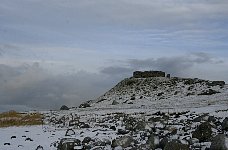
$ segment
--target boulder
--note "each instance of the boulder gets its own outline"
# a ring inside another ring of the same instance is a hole
[[[159,146],[158,147],[162,149],[164,149],[164,148],[169,141],[170,140],[166,137],[162,138],[164,139],[161,139],[160,143],[159,141]]]
[[[91,107],[89,103],[87,102],[83,103],[78,107],[80,108],[84,108]]]
[[[72,129],[67,129],[66,134],[65,132],[65,136],[70,136],[75,135],[75,131]]]
[[[216,118],[213,116],[209,116],[208,119],[209,122],[211,122],[215,123],[216,122]]]
[[[193,119],[193,122],[200,122],[204,120],[206,121],[208,119],[205,119],[209,116],[207,114],[203,114],[203,115],[197,117]]]
[[[116,127],[115,126],[111,126],[110,129],[113,129],[111,130],[116,131]]]
[[[228,117],[227,117],[223,120],[222,125],[222,130],[224,130],[228,131]]]
[[[69,109],[66,105],[62,105],[64,106],[61,106],[60,110],[69,110]]]
[[[215,94],[220,93],[219,91],[215,91],[215,90],[210,89],[208,90],[207,90],[197,95],[211,95]]]
[[[132,137],[128,136],[124,136],[113,140],[112,143],[112,145],[110,146],[114,147],[112,148],[120,146],[124,148],[130,147],[132,145],[130,144],[134,142],[134,141]]]
[[[61,139],[59,144],[57,148],[57,150],[74,150],[74,147],[80,145],[80,140],[73,138],[65,138]]]
[[[140,131],[141,131],[145,130],[146,124],[144,121],[138,121],[135,126],[135,130]]]
[[[148,140],[147,141],[148,146],[149,144],[150,149],[154,149],[158,147],[159,145],[159,139],[158,138],[153,135],[155,134],[151,134]]]
[[[35,149],[38,150],[44,150],[44,148],[40,145]]]
[[[228,139],[224,134],[220,134],[216,136],[212,139],[211,147],[210,145],[210,150],[228,150],[228,144],[227,146],[226,141],[228,141]]]
[[[178,140],[172,140],[171,142],[167,143],[164,149],[165,150],[189,150],[189,146],[185,144],[183,144]]]
[[[129,130],[119,129],[118,130],[118,134],[124,135],[129,133],[130,131]]]
[[[115,100],[113,100],[112,105],[116,105],[120,103]]]
[[[212,132],[211,124],[209,122],[205,122],[201,124],[197,127],[197,129],[193,132],[192,136],[193,138],[197,138],[200,142],[205,142],[209,141],[210,138],[211,140]]]
[[[87,143],[88,144],[92,139],[89,137],[85,137],[82,142],[83,143]]]

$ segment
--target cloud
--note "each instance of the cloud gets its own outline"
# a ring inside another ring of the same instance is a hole
[[[116,67],[110,66],[100,71],[104,73],[106,73],[110,75],[115,74],[120,74],[125,73],[129,75],[131,75],[133,70],[159,70],[164,71],[168,73],[170,73],[174,76],[187,77],[194,77],[192,78],[199,77],[204,79],[219,80],[223,80],[228,81],[227,74],[228,76],[228,72],[224,69],[227,64],[227,62],[208,53],[202,52],[193,52],[195,53],[191,53],[184,55],[165,57],[154,58],[144,59],[129,59],[125,61],[124,66],[128,66],[126,67]],[[119,64],[122,65],[124,64]],[[219,76],[218,74],[219,71]]]
[[[79,71],[75,73],[56,74],[48,72],[47,70],[41,67],[39,63],[25,64],[14,67],[2,64],[0,66],[0,107],[19,110],[26,109],[59,109],[61,105],[65,104],[69,106],[76,106],[87,100],[94,99],[100,96],[124,78],[132,76],[132,72],[136,70],[161,70],[171,74],[172,76],[189,77],[197,77],[205,79],[218,80],[223,80],[228,81],[228,71],[225,69],[228,64],[225,60],[221,60],[207,53],[199,52],[201,53],[192,53],[184,55],[165,57],[145,59],[134,59],[122,60],[120,64],[113,62],[114,66],[109,66],[101,68],[99,73],[94,73],[83,71]]]
[[[16,12],[21,12],[17,14],[18,20],[22,18],[27,22],[32,20],[34,23],[43,24],[45,19],[46,23],[60,23],[55,25],[55,27],[59,27],[64,24],[64,26],[73,27],[72,25],[77,25],[82,23],[88,26],[96,24],[108,24],[145,25],[147,26],[156,24],[168,27],[169,25],[178,24],[189,26],[193,23],[198,24],[194,21],[201,21],[201,19],[221,19],[218,17],[226,17],[227,12],[227,8],[228,2],[225,0],[215,1],[217,2],[205,0],[201,1],[197,1],[171,0],[162,1],[156,0],[152,1],[148,0],[136,1],[138,0],[119,0],[113,1],[99,0],[93,1],[85,0],[71,1],[73,0],[65,1],[52,1],[54,0],[46,1],[42,0],[34,1],[29,1],[25,0],[20,2],[16,1],[5,1],[1,4],[2,8],[6,12],[11,12],[7,14],[3,13],[3,15],[11,16]],[[30,5],[29,9],[22,10],[24,5]],[[43,12],[38,12],[42,8]],[[43,15],[43,18],[39,17],[39,15]],[[51,17],[51,20],[46,19]],[[31,16],[31,12],[33,12],[32,16]],[[31,18],[36,17],[35,19]]]
[[[100,72],[104,74],[112,75],[113,76],[121,74],[124,75],[124,74],[128,74],[128,73],[133,71],[132,68],[120,67],[116,66],[112,66],[110,67],[106,67],[102,69],[101,70]]]
[[[16,67],[12,67],[5,65],[0,65],[0,81],[1,85],[0,90],[0,106],[12,106],[11,110],[12,109],[30,108],[33,109],[58,109],[61,105],[65,104],[71,106],[76,106],[85,101],[96,98],[105,92],[115,84],[114,80],[104,76],[100,76],[99,74],[82,71],[78,72],[74,74],[62,74],[56,75],[48,73],[45,69],[41,68],[37,62],[32,65],[22,66]]]
[[[83,45],[85,48],[89,43],[100,48],[106,43],[107,45],[117,42],[119,45],[123,41],[124,31],[135,30],[159,30],[171,33],[171,37],[176,34],[182,34],[177,36],[193,40],[196,38],[202,37],[202,39],[209,34],[212,38],[221,37],[220,33],[225,34],[217,30],[227,31],[226,23],[228,11],[227,9],[228,3],[226,0],[214,1],[209,0],[195,1],[173,0],[167,0],[163,1],[157,0],[143,0],[139,2],[138,0],[120,0],[112,1],[100,0],[92,1],[86,0],[68,1],[40,0],[32,1],[24,0],[20,1],[14,0],[9,1],[3,0],[0,6],[1,10],[0,22],[2,30],[0,30],[1,35],[0,40],[4,42],[27,43],[45,44],[50,43],[70,45]],[[114,35],[119,32],[123,33],[120,35]]]

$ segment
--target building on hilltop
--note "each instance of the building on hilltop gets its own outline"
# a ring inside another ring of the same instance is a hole
[[[165,72],[159,71],[136,71],[134,72],[133,73],[133,77],[136,78],[142,78],[157,77],[165,77],[166,73],[165,75]]]

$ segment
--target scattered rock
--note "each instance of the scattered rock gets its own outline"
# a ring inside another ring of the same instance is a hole
[[[38,150],[44,150],[44,148],[40,145],[35,149]]]
[[[11,139],[15,139],[17,137],[15,136],[11,136]]]
[[[205,122],[201,124],[200,124],[197,129],[193,132],[192,137],[195,138],[199,139],[200,142],[206,142],[210,139],[211,139],[212,134],[212,130],[211,125],[209,122]]]
[[[90,128],[89,124],[85,124],[85,123],[81,125],[80,128]]]
[[[26,138],[25,141],[34,141],[30,138]]]
[[[136,124],[135,129],[139,131],[143,131],[145,129],[146,123],[143,121],[138,121]]]
[[[160,122],[161,121],[161,117],[152,117],[148,119],[148,121],[153,122]]]
[[[208,120],[206,119],[207,115],[208,114],[204,114],[204,115],[199,116],[194,119],[193,118],[193,122],[200,122],[204,120]]]
[[[132,137],[128,136],[124,136],[113,140],[112,143],[111,147],[112,146],[114,148],[120,146],[124,148],[126,148],[132,145],[130,144],[134,142],[134,141]]]
[[[111,126],[110,129],[113,129],[111,130],[116,131],[116,127],[115,126]]]
[[[169,140],[167,137],[163,137],[165,138],[161,139],[160,143],[159,141],[159,146],[158,147],[162,149],[164,149],[166,144],[170,141]]]
[[[22,145],[18,145],[18,147],[25,147]]]
[[[172,140],[171,142],[167,143],[164,149],[165,150],[189,150],[189,146],[185,144],[183,144],[178,140]]]
[[[69,109],[66,105],[62,105],[64,106],[61,106],[60,110],[69,110]]]
[[[228,128],[228,117],[227,117],[223,120],[222,125],[222,130],[226,130],[227,132]]]
[[[4,143],[4,145],[12,145],[9,143]]]
[[[86,102],[82,104],[78,107],[80,108],[84,108],[91,107],[89,103],[87,102]]]
[[[220,134],[216,136],[212,139],[211,147],[210,145],[210,150],[228,150],[228,148],[226,144],[226,140],[228,140],[228,139],[224,134]]]
[[[118,105],[120,103],[115,100],[113,100],[112,105]]]
[[[135,97],[131,97],[130,100],[135,100],[136,98]]]
[[[85,137],[82,142],[83,144],[86,143],[88,144],[92,139],[89,137]]]
[[[118,128],[118,133],[122,135],[128,134],[130,131],[129,130],[119,129]]]
[[[62,140],[61,138],[59,145],[58,144],[57,150],[74,150],[74,147],[77,146],[78,139],[72,138],[63,138]]]
[[[208,90],[207,90],[197,95],[211,95],[215,94],[220,93],[220,92],[210,89]]]
[[[209,82],[208,85],[211,86],[224,86],[225,85],[225,81],[211,81],[213,82]]]
[[[148,146],[149,144],[150,149],[154,149],[158,147],[159,145],[159,139],[156,139],[158,138],[153,135],[155,134],[151,134],[148,140],[147,141]]]
[[[75,131],[72,129],[67,129],[66,134],[65,132],[65,136],[70,136],[75,135]]]
[[[209,116],[208,118],[208,122],[212,122],[215,123],[216,122],[216,118],[213,116]]]
[[[159,93],[158,92],[157,96],[161,96],[165,93],[163,92]]]

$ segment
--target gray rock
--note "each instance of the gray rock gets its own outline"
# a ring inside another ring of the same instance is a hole
[[[228,117],[227,117],[223,120],[222,125],[222,130],[226,130],[227,132],[228,128]]]
[[[197,129],[193,132],[192,137],[195,138],[199,139],[200,142],[205,142],[209,141],[210,138],[211,140],[212,132],[211,124],[209,122],[205,122],[201,124],[200,124]]]
[[[116,105],[119,104],[115,99],[112,103],[112,105]]]
[[[154,149],[158,147],[159,145],[159,143],[156,143],[156,138],[158,137],[155,137],[152,133],[147,141],[148,146],[149,144],[150,149]]]
[[[128,134],[130,131],[129,130],[119,129],[118,128],[118,133],[122,135]]]
[[[102,146],[111,145],[111,141],[108,139],[101,139],[97,138],[92,141],[94,141],[93,144],[95,146]]]
[[[128,136],[124,136],[113,140],[112,143],[111,147],[112,145],[112,147],[116,147],[120,146],[124,148],[126,148],[132,145],[130,144],[134,142],[134,141],[132,137]]]
[[[89,103],[87,102],[83,103],[78,107],[80,108],[84,108],[91,107]]]
[[[82,123],[84,124],[81,124],[80,128],[90,128],[89,124],[88,124]]]
[[[207,90],[197,95],[211,95],[215,94],[220,93],[219,91],[215,91],[215,90],[210,89],[208,90]]]
[[[82,142],[83,143],[89,143],[92,139],[89,137],[85,137]]]
[[[224,134],[220,134],[216,136],[212,139],[211,147],[210,145],[210,150],[228,150],[228,148],[226,144],[226,138],[228,141],[228,139]]]
[[[74,147],[78,145],[76,144],[78,141],[78,139],[72,138],[64,138],[62,139],[61,139],[59,144],[57,148],[57,150],[74,150]]]
[[[65,136],[70,136],[75,135],[75,131],[72,129],[67,129],[66,134],[65,132]]]
[[[38,150],[44,150],[42,146],[40,145],[35,149]]]
[[[159,148],[164,149],[164,148],[169,141],[167,137],[164,137],[159,143]]]
[[[60,110],[69,110],[69,109],[66,105],[62,105],[64,106],[61,106]]]
[[[209,116],[208,119],[209,122],[216,122],[216,118],[213,116]]]
[[[171,142],[167,143],[164,149],[165,150],[189,150],[189,146],[181,143],[179,140],[172,140]]]
[[[138,121],[135,127],[136,130],[141,131],[145,130],[146,124],[144,121]]]
[[[193,119],[193,122],[200,122],[204,120],[206,121],[207,119],[206,120],[207,114],[203,114],[205,115],[202,115]]]

